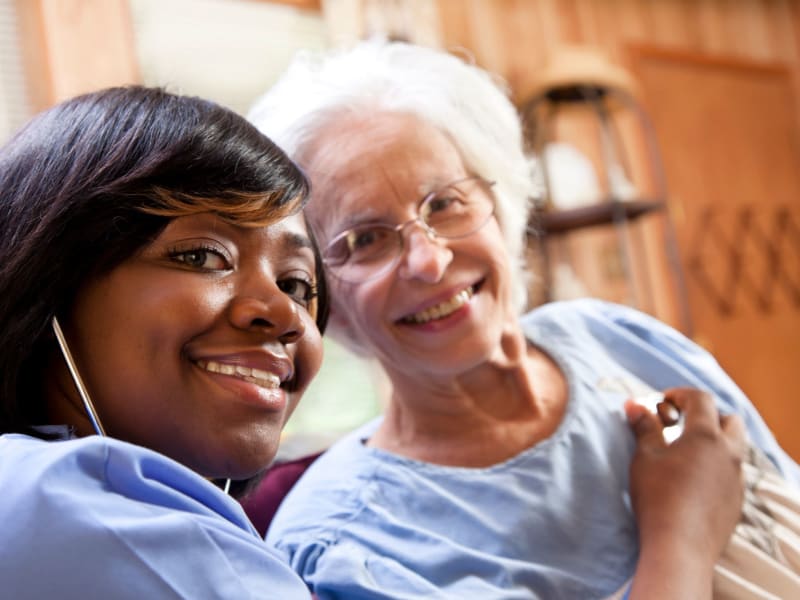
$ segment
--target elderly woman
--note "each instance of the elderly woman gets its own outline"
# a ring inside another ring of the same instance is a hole
[[[799,468],[781,450],[751,404],[710,356],[672,329],[631,309],[590,300],[545,305],[520,318],[526,290],[522,253],[533,181],[515,109],[488,74],[450,55],[405,44],[372,41],[323,58],[301,57],[255,106],[249,119],[285,148],[311,178],[313,197],[306,212],[322,247],[332,295],[331,328],[333,335],[357,352],[377,358],[392,384],[386,414],[343,439],[316,461],[283,503],[267,536],[321,598],[598,598],[621,592],[651,553],[646,539],[640,545],[629,496],[636,506],[639,487],[628,485],[634,441],[625,424],[623,405],[631,395],[663,390],[672,403],[684,409],[697,403],[703,426],[678,440],[675,445],[734,439],[737,421],[709,419],[712,396],[720,411],[741,414],[749,436],[790,479],[800,480]],[[722,546],[710,544],[714,520],[691,519],[678,512],[671,514],[675,546],[698,558],[665,589],[665,597],[697,597],[711,589],[711,567]],[[706,478],[722,477],[722,471],[708,470]]]
[[[309,598],[306,586],[262,541],[237,502],[217,487],[213,481],[248,478],[263,470],[275,456],[281,429],[320,364],[325,305],[319,262],[300,210],[309,195],[306,179],[284,153],[241,117],[210,102],[153,89],[133,87],[105,90],[70,100],[39,115],[0,150],[0,422],[0,597],[17,599],[150,598]]]

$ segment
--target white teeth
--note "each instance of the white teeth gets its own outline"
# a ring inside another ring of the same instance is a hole
[[[253,368],[249,375],[255,378],[260,379],[279,379],[275,375],[269,372],[254,368]]]
[[[232,375],[236,374],[236,367],[229,365],[225,364],[221,364],[219,368],[219,372],[226,375]]]
[[[402,321],[408,323],[415,323],[420,324],[445,317],[453,313],[467,303],[474,294],[474,288],[471,286],[456,294],[450,299],[437,305],[403,318]]]
[[[279,377],[276,374],[256,368],[252,368],[240,365],[233,365],[211,361],[197,360],[196,364],[200,367],[210,372],[231,375],[264,388],[278,388],[281,382]]]

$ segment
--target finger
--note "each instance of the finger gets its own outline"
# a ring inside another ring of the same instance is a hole
[[[731,449],[740,460],[743,460],[746,455],[748,445],[745,425],[743,420],[738,414],[731,414],[729,415],[724,415],[720,417],[720,425],[724,435]]]
[[[643,405],[638,403],[632,399],[627,399],[624,404],[624,408],[627,419],[630,425],[632,426],[650,411]]]
[[[708,428],[715,431],[719,430],[719,414],[711,395],[698,389],[690,388],[672,388],[664,391],[664,398],[676,406],[684,416],[684,429],[693,429]]]
[[[624,406],[625,411],[629,424],[635,435],[638,444],[650,447],[665,447],[666,443],[664,440],[662,432],[663,428],[658,416],[653,413],[647,408],[630,399],[625,401]]]

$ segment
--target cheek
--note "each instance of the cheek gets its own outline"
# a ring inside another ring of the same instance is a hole
[[[499,284],[504,289],[511,287],[512,264],[503,235],[495,221],[491,221],[484,228],[477,233],[472,245],[473,253],[483,256],[483,260],[489,264],[499,280]]]
[[[172,351],[192,335],[208,326],[224,307],[227,297],[225,290],[206,285],[199,285],[193,281],[168,282],[155,280],[143,281],[110,277],[107,281],[89,288],[76,304],[74,315],[78,345],[85,345],[84,352],[91,356],[93,362],[116,363],[116,368],[122,368],[135,358],[163,356],[166,351]]]

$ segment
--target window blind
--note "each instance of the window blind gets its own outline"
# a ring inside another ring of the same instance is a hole
[[[0,0],[0,144],[4,143],[16,129],[17,129],[32,115],[28,100],[22,56],[18,22],[14,0]]]

